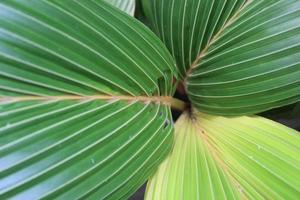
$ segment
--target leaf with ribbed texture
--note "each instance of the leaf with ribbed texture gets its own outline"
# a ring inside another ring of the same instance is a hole
[[[238,193],[231,185],[230,178],[222,169],[214,159],[209,149],[201,138],[201,134],[198,128],[188,114],[184,114],[175,124],[175,141],[172,153],[169,156],[161,165],[155,175],[148,182],[145,200],[174,200],[189,199],[193,200],[230,199],[238,199]]]
[[[35,0],[29,1],[13,0],[0,2],[0,199],[36,199],[44,197],[50,199],[126,199],[153,173],[159,163],[167,154],[172,143],[172,121],[170,113],[170,103],[173,92],[172,79],[176,75],[172,58],[156,36],[130,16],[101,1],[47,1]]]
[[[175,200],[184,199],[204,200],[215,199],[253,199],[257,200],[272,199],[276,200],[285,199],[297,199],[300,195],[300,137],[298,132],[269,120],[259,117],[243,117],[231,118],[219,117],[198,113],[192,118],[186,114],[181,117],[175,125],[175,142],[172,153],[161,165],[158,171],[150,180],[147,187],[146,200],[166,200],[171,199]]]
[[[198,110],[212,114],[231,115],[253,114],[274,108],[294,103],[300,100],[300,66],[299,62],[300,54],[300,4],[299,0],[231,0],[225,1],[199,0],[169,0],[163,1],[157,0],[145,1],[144,6],[148,18],[152,23],[153,30],[158,34],[175,58],[190,99]]]
[[[225,1],[207,0],[167,0],[163,1],[159,0],[142,0],[143,5],[147,19],[151,22],[153,31],[157,34],[166,45],[176,60],[179,68],[182,79],[185,77],[187,72],[200,53],[205,47],[209,41],[225,24],[244,3],[246,0],[229,0]]]
[[[135,0],[104,0],[107,2],[113,5],[123,11],[127,13],[132,16],[134,16],[135,8],[136,3]]]

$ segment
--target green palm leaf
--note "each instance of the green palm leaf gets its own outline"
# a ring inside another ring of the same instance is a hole
[[[170,113],[170,103],[173,92],[172,79],[176,75],[172,58],[157,38],[136,20],[105,3],[93,1],[1,1],[0,7],[0,199],[35,199],[40,198],[57,199],[112,199],[127,198],[145,181],[168,152],[172,143],[172,121]]]
[[[213,116],[202,112],[224,115],[234,115],[251,114],[286,105],[290,108],[300,100],[300,53],[300,5],[299,0],[228,0],[224,1],[210,0],[141,0],[147,18],[160,40],[139,22],[133,18],[135,7],[135,0],[96,1],[76,0],[67,1],[39,0],[23,1],[0,1],[0,199],[126,199],[152,175],[173,147],[172,152],[148,184],[146,199],[297,199],[300,195],[300,147],[299,133],[269,120],[257,116],[229,118]],[[179,92],[186,92],[191,102],[186,104],[172,97],[178,82],[182,82],[184,88],[179,85]],[[176,124],[175,144],[173,138],[173,123],[170,106],[185,112]],[[300,109],[294,106],[294,115]]]
[[[298,0],[253,0],[249,1],[243,0],[216,1],[206,0],[170,0],[164,1],[156,0],[148,1],[144,0],[144,7],[148,18],[152,23],[153,30],[157,33],[176,59],[181,75],[185,85],[190,99],[199,110],[210,113],[225,115],[239,115],[256,113],[296,102],[300,100],[300,62],[300,30],[299,26],[300,20],[300,4]]]
[[[271,121],[260,117],[245,117],[229,118],[212,116],[205,114],[197,113],[192,120],[188,114],[183,115],[175,125],[175,142],[172,154],[163,163],[157,172],[148,184],[146,196],[146,200],[179,199],[252,199],[258,200],[261,199],[297,199],[300,194],[300,161],[299,157],[300,149],[300,141],[299,132],[293,130]]]

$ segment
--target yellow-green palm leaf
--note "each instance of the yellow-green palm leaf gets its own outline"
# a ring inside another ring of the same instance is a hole
[[[267,199],[278,200],[295,200],[299,198],[300,194],[300,139],[299,132],[274,122],[258,116],[229,118],[208,115],[199,113],[195,114],[192,118],[186,113],[175,123],[175,140],[173,151],[160,167],[157,173],[153,176],[148,184],[146,196],[146,200],[179,200],[183,199],[204,200],[213,199],[217,200],[222,199],[240,199],[263,200]]]

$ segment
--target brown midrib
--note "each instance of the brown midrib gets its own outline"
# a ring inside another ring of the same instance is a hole
[[[171,96],[128,96],[122,95],[118,96],[114,95],[92,95],[88,96],[68,95],[64,95],[60,96],[10,96],[0,97],[0,103],[7,102],[14,102],[35,101],[54,101],[75,100],[81,101],[90,100],[97,100],[112,101],[116,100],[124,101],[128,102],[137,101],[144,103],[148,103],[149,102],[166,105],[170,106],[175,109],[178,110],[184,110],[186,106],[185,102],[182,101]]]
[[[187,103],[175,98],[171,96],[128,96],[122,95],[118,96],[114,95],[92,95],[88,96],[70,95],[65,95],[61,96],[10,96],[0,97],[0,103],[5,102],[9,102],[32,101],[36,100],[45,101],[58,100],[56,101],[69,100],[106,100],[108,101],[113,100],[134,101],[138,101],[146,103],[148,102],[159,103],[170,106],[177,110],[183,111],[188,107]],[[184,86],[186,86],[186,82],[193,69],[201,62],[202,58],[206,55],[208,50],[212,44],[216,42],[225,29],[235,21],[242,10],[253,1],[249,0],[242,6],[237,11],[225,24],[210,40],[205,47],[196,58],[194,62],[191,65],[186,74],[184,81]]]
[[[233,22],[237,20],[239,15],[253,0],[247,0],[244,5],[239,8],[236,12],[224,25],[208,42],[204,48],[199,54],[189,68],[186,73],[185,79],[184,81],[184,85],[186,85],[187,78],[189,77],[192,72],[192,70],[196,68],[196,67],[206,55],[208,53],[208,49],[219,39],[221,35],[227,27],[231,25]]]

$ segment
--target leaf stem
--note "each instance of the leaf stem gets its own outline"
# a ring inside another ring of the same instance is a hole
[[[171,108],[175,110],[181,111],[185,111],[186,109],[187,107],[188,109],[188,104],[185,102],[181,100],[176,98],[172,98],[170,102],[171,104]]]

